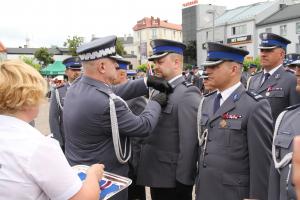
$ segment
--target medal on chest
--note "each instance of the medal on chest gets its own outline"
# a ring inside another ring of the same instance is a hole
[[[221,119],[220,124],[221,129],[222,128],[226,128],[227,127],[227,123],[225,119]]]

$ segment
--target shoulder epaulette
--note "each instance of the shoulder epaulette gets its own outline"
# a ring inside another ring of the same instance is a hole
[[[206,97],[210,96],[218,91],[216,90],[214,91],[204,95],[204,97]]]
[[[187,87],[193,86],[193,84],[187,81],[185,81],[181,83]]]
[[[297,105],[290,106],[284,109],[287,110],[293,110],[299,107],[300,107],[300,104],[295,104]]]
[[[293,74],[296,73],[294,71],[288,68],[285,68],[285,72],[286,71]]]
[[[258,101],[262,99],[263,99],[265,98],[261,95],[254,93],[255,92],[246,91],[247,94],[255,100]]]

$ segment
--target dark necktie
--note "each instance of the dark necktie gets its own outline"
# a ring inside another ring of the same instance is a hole
[[[214,101],[214,114],[220,107],[220,100],[222,97],[221,93],[219,93],[216,97]]]
[[[269,73],[265,73],[264,75],[264,79],[261,85],[265,84],[264,83],[265,81],[266,83],[266,81],[270,76],[270,74]]]

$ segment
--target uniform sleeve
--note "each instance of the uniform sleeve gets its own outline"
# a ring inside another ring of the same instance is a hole
[[[145,108],[147,104],[147,101],[145,97],[140,97],[133,99],[128,102],[128,105],[131,111],[136,115],[140,115],[143,111]]]
[[[54,138],[61,142],[62,140],[61,136],[62,136],[60,128],[59,117],[60,119],[60,111],[57,103],[55,91],[56,91],[56,89],[52,91],[50,103],[49,112],[49,124],[51,133],[54,135]]]
[[[178,119],[179,141],[179,156],[177,164],[176,173],[177,181],[187,185],[193,185],[195,180],[196,172],[197,153],[198,151],[197,146],[198,142],[197,137],[197,117],[198,107],[201,99],[200,92],[197,88],[191,87],[184,95],[183,99],[178,105]]]
[[[280,176],[277,170],[275,168],[274,163],[272,160],[270,170],[269,183],[268,196],[268,200],[279,200],[280,196]]]
[[[273,124],[270,105],[267,100],[264,99],[259,101],[253,109],[252,113],[249,117],[247,127],[247,136],[249,153],[250,173],[250,194],[249,198],[260,199],[267,199],[269,171],[271,162],[271,150],[272,140]]]
[[[132,113],[130,109],[126,107],[126,105],[121,101],[116,99],[115,103],[117,118],[119,130],[120,135],[133,136],[140,136],[144,137],[148,135],[155,127],[158,121],[161,110],[161,107],[157,102],[153,101],[149,101],[148,105],[146,106],[144,111],[138,116]],[[105,112],[101,121],[102,125],[102,127],[108,130],[111,130],[110,112],[109,107],[108,107]]]
[[[115,94],[119,96],[123,99],[126,100],[134,98],[145,95],[148,93],[148,88],[145,83],[143,78],[135,80],[131,81],[126,82],[128,83],[117,85],[118,86],[113,86],[113,88],[112,88]]]
[[[81,189],[82,183],[80,179],[74,170],[70,166],[67,161],[62,151],[59,146],[57,141],[51,138],[45,138],[33,154],[29,161],[28,169],[28,173],[32,176],[35,181],[51,200],[65,200],[70,198],[76,194]]]

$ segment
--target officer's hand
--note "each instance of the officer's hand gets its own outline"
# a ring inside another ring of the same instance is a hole
[[[149,75],[147,78],[147,86],[149,87],[153,87],[155,89],[161,91],[159,92],[164,92],[168,94],[173,92],[173,89],[169,83],[165,79],[158,77]]]
[[[87,176],[95,177],[99,180],[101,180],[103,177],[104,169],[104,165],[102,164],[94,164],[92,165],[91,165],[87,172]]]
[[[162,107],[166,106],[167,105],[167,101],[168,99],[166,93],[162,92],[157,94],[151,98],[152,100],[158,102],[161,106]]]

